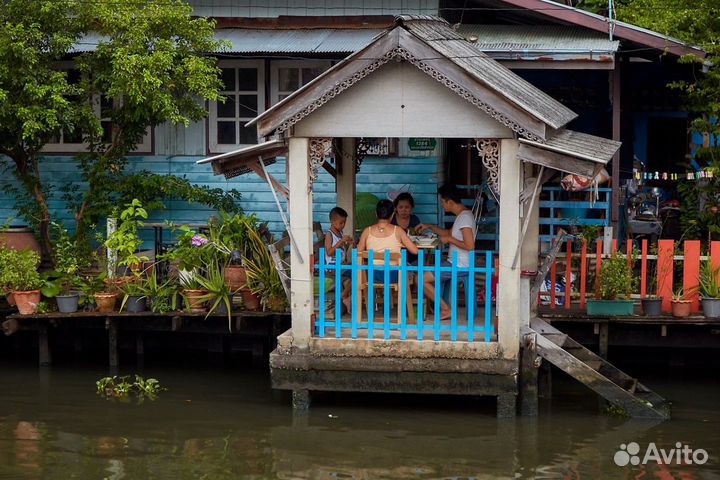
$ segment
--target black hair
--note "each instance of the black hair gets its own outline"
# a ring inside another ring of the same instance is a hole
[[[402,192],[394,199],[393,203],[396,208],[400,201],[408,201],[411,207],[414,208],[415,204],[414,199],[410,193],[406,192]]]
[[[445,201],[450,200],[458,204],[462,203],[461,193],[457,187],[453,184],[445,184],[438,188],[438,193]]]
[[[392,215],[394,211],[394,207],[393,202],[387,199],[383,199],[378,202],[376,208],[376,215],[379,220],[389,220]]]
[[[331,222],[335,219],[339,217],[342,218],[346,218],[348,217],[348,213],[343,209],[339,207],[333,207],[329,213],[329,218]]]

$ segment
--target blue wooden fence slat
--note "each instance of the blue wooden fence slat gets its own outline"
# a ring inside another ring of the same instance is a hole
[[[407,273],[406,250],[402,248],[401,253],[400,270],[398,273],[399,278],[400,300],[400,306],[401,316],[400,320],[401,340],[407,340],[407,298],[406,293],[408,290],[408,278]]]
[[[374,276],[374,251],[369,249],[368,256],[368,270],[367,274],[368,294],[368,303],[367,307],[368,323],[368,339],[374,339],[374,304],[375,306],[374,297],[374,284],[373,280]]]
[[[336,249],[335,262],[335,322],[336,338],[341,338],[341,305],[342,301],[341,297],[342,289],[342,279],[341,277],[342,273],[341,269],[343,257],[342,258],[343,251],[340,249]]]
[[[441,267],[440,250],[436,249],[435,251],[434,276],[435,285],[434,306],[434,341],[440,341],[440,308],[441,304],[439,299],[441,298],[440,269]]]
[[[417,340],[423,340],[424,305],[424,274],[425,254],[424,249],[419,249],[418,256],[418,291],[417,314]]]
[[[325,274],[326,270],[325,259],[325,249],[321,248],[319,253],[320,255],[318,268],[319,272],[319,296],[318,300],[319,316],[319,326],[318,324],[319,331],[318,333],[321,338],[325,338]]]
[[[352,300],[351,304],[352,308],[351,317],[352,318],[351,325],[351,337],[356,340],[358,333],[358,307],[361,300],[358,296],[358,289],[354,287],[356,282],[360,282],[358,266],[358,260],[357,249],[352,249],[351,268],[351,277],[353,284],[351,291]]]
[[[457,341],[457,289],[458,285],[457,258],[457,250],[453,250],[453,255],[451,267],[451,341]]]
[[[469,251],[468,277],[465,284],[466,292],[468,338],[468,342],[474,342],[474,324],[475,290],[475,251]]]
[[[384,252],[384,261],[383,266],[384,276],[383,295],[384,301],[384,316],[383,320],[384,338],[386,340],[390,338],[390,327],[389,323],[390,311],[390,270],[388,267],[390,263],[390,252],[387,248]]]
[[[492,252],[486,252],[485,271],[485,304],[484,308],[485,318],[484,327],[485,339],[486,343],[491,341],[492,317],[492,280],[493,276],[492,259]]]

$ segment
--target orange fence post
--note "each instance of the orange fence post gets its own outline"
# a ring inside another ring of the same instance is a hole
[[[633,244],[632,242],[629,238],[626,242],[626,259],[629,267],[632,269],[633,265],[632,264],[632,256]]]
[[[565,280],[565,292],[564,305],[567,310],[571,308],[572,279],[572,240],[568,240],[566,244],[566,257]]]
[[[580,308],[584,309],[586,305],[586,292],[587,270],[587,243],[583,241],[582,246],[581,254],[580,277]]]
[[[662,305],[662,312],[671,312],[671,307],[670,303],[673,293],[674,244],[673,240],[658,240],[658,247],[657,270],[657,294],[663,298]]]
[[[714,272],[720,269],[720,241],[712,241],[710,246],[710,250],[711,264]]]
[[[647,291],[647,260],[648,242],[646,238],[641,241],[641,263],[640,286],[640,292],[641,298],[645,298]]]
[[[697,312],[700,310],[699,295],[697,288],[699,281],[700,256],[701,244],[700,240],[685,240],[684,245],[683,276],[683,286],[686,299],[691,300],[691,312]]]
[[[617,250],[617,239],[612,239],[611,246],[611,254],[615,254]]]

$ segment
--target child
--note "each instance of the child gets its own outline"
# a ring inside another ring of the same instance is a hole
[[[331,225],[325,236],[326,264],[335,264],[337,250],[341,249],[343,253],[342,256],[344,260],[347,248],[354,246],[354,238],[348,235],[344,235],[343,230],[346,224],[348,214],[345,210],[339,207],[334,207],[329,214],[330,223]],[[341,296],[344,305],[347,307],[350,299],[351,285],[351,270],[346,270],[341,273],[343,289]]]

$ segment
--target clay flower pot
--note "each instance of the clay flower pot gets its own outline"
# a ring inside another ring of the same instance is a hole
[[[275,311],[280,312],[285,310],[285,298],[278,296],[272,296],[268,298],[268,302],[267,306],[270,311]]]
[[[246,310],[255,311],[260,308],[260,299],[257,295],[253,294],[250,290],[245,288],[240,291],[243,301],[243,305]]]
[[[242,266],[238,265],[228,265],[223,272],[226,285],[228,286],[231,292],[235,292],[246,286],[247,279],[246,272],[246,268]]]
[[[98,312],[105,313],[109,313],[114,311],[116,303],[117,297],[117,293],[95,293],[94,297]]]
[[[187,302],[187,306],[191,312],[198,313],[205,312],[205,301],[201,298],[208,293],[204,290],[190,289],[184,289],[183,294]]]
[[[672,313],[673,317],[682,318],[686,317],[690,315],[691,304],[691,300],[671,300]]]
[[[40,301],[40,290],[31,290],[29,291],[14,291],[13,296],[20,314],[27,315],[35,314],[37,311],[38,305]]]

